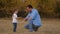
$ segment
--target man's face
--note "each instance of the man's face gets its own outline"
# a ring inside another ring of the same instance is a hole
[[[27,7],[27,9],[30,13],[31,9],[31,8]]]

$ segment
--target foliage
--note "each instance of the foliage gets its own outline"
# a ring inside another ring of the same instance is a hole
[[[34,8],[38,9],[39,12],[42,17],[59,17],[60,16],[60,3],[59,4],[57,0],[0,0],[0,17],[11,17],[12,16],[12,14],[14,11],[13,11],[14,9],[19,9],[19,13],[18,13],[18,16],[22,16],[22,17],[25,17],[27,15],[26,9],[25,9],[28,4],[31,4]],[[60,2],[60,1],[59,2]],[[2,14],[2,15],[1,14]],[[23,15],[22,15],[23,14]]]

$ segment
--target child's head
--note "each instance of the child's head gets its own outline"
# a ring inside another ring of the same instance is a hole
[[[18,9],[14,9],[14,13],[17,14],[18,13]]]

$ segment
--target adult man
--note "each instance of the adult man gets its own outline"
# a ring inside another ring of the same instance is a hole
[[[24,27],[30,30],[30,32],[35,31],[39,30],[38,29],[41,25],[41,21],[40,16],[37,10],[35,9],[30,5],[29,6],[28,4],[27,9],[29,12],[27,16],[24,20],[23,22],[27,20],[28,22],[28,24]]]

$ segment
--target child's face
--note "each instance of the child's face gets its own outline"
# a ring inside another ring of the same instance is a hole
[[[19,11],[15,11],[16,15],[18,12]]]

